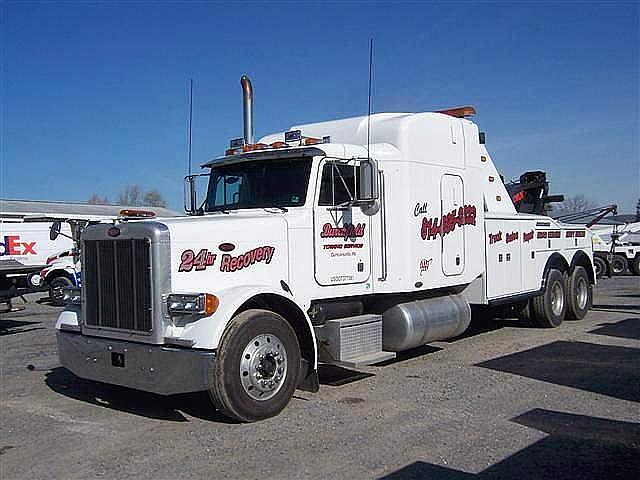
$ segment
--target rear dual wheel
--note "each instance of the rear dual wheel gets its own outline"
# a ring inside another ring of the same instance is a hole
[[[592,286],[585,268],[576,265],[573,272],[569,277],[567,283],[567,310],[566,317],[569,319],[580,320],[585,317],[592,304]]]
[[[251,422],[275,416],[287,406],[296,388],[300,365],[300,349],[296,334],[284,318],[277,314],[266,310],[252,309],[239,314],[231,320],[225,331],[217,353],[214,371],[213,385],[210,391],[211,398],[218,409],[227,416],[243,422]]]
[[[546,328],[553,328],[559,326],[564,319],[567,310],[566,293],[566,284],[562,272],[556,269],[550,269],[546,278],[546,286],[543,294],[532,299],[530,305],[532,319],[536,325]]]

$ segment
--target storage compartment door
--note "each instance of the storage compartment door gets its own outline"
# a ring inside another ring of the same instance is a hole
[[[465,262],[465,231],[463,227],[464,211],[464,197],[463,182],[462,178],[456,175],[443,175],[441,182],[441,190],[442,214],[441,225],[442,233],[441,237],[442,265],[443,274],[449,276],[463,274]]]

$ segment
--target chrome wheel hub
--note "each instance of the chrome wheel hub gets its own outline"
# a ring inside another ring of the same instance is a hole
[[[287,355],[284,346],[279,338],[271,334],[261,334],[250,341],[243,352],[240,364],[240,376],[242,385],[246,393],[255,400],[267,400],[276,395],[283,385],[287,374]]]
[[[564,305],[564,294],[563,289],[560,283],[556,282],[552,287],[551,294],[551,304],[552,310],[554,315],[557,316],[561,315]]]
[[[588,299],[588,288],[587,283],[585,279],[581,277],[578,280],[576,287],[576,295],[577,305],[580,310],[584,309],[586,307]]]

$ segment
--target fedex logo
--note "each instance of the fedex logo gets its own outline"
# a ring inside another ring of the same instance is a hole
[[[26,255],[30,254],[35,255],[37,254],[34,249],[37,242],[20,242],[20,235],[10,235],[8,236],[4,236],[4,241],[0,245],[0,256],[11,255]]]

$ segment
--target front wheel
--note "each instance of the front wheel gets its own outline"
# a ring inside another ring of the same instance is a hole
[[[626,273],[628,267],[628,263],[626,257],[618,254],[614,254],[611,263],[611,267],[613,275],[620,275]]]
[[[632,263],[632,270],[635,276],[640,276],[640,255],[637,255],[634,259]]]
[[[597,278],[599,279],[604,277],[607,273],[608,269],[607,267],[607,263],[605,259],[599,256],[594,256],[594,266],[596,277]]]
[[[301,362],[300,347],[294,331],[284,318],[272,311],[253,309],[241,313],[232,319],[226,329],[219,347],[215,364],[213,385],[210,391],[213,402],[222,413],[232,418],[245,422],[251,422],[275,416],[287,406],[296,388]]]
[[[49,293],[52,304],[56,306],[64,306],[64,290],[74,286],[73,282],[68,278],[64,276],[59,276],[54,278],[50,281],[49,288]]]
[[[543,294],[532,299],[530,305],[532,312],[532,319],[539,327],[551,328],[559,326],[563,322],[567,308],[565,282],[562,272],[556,269],[550,269],[547,275],[546,282],[546,286]]]
[[[585,317],[592,303],[592,287],[585,269],[581,266],[577,266],[569,277],[567,284],[567,311],[566,316],[570,319],[580,320]]]

